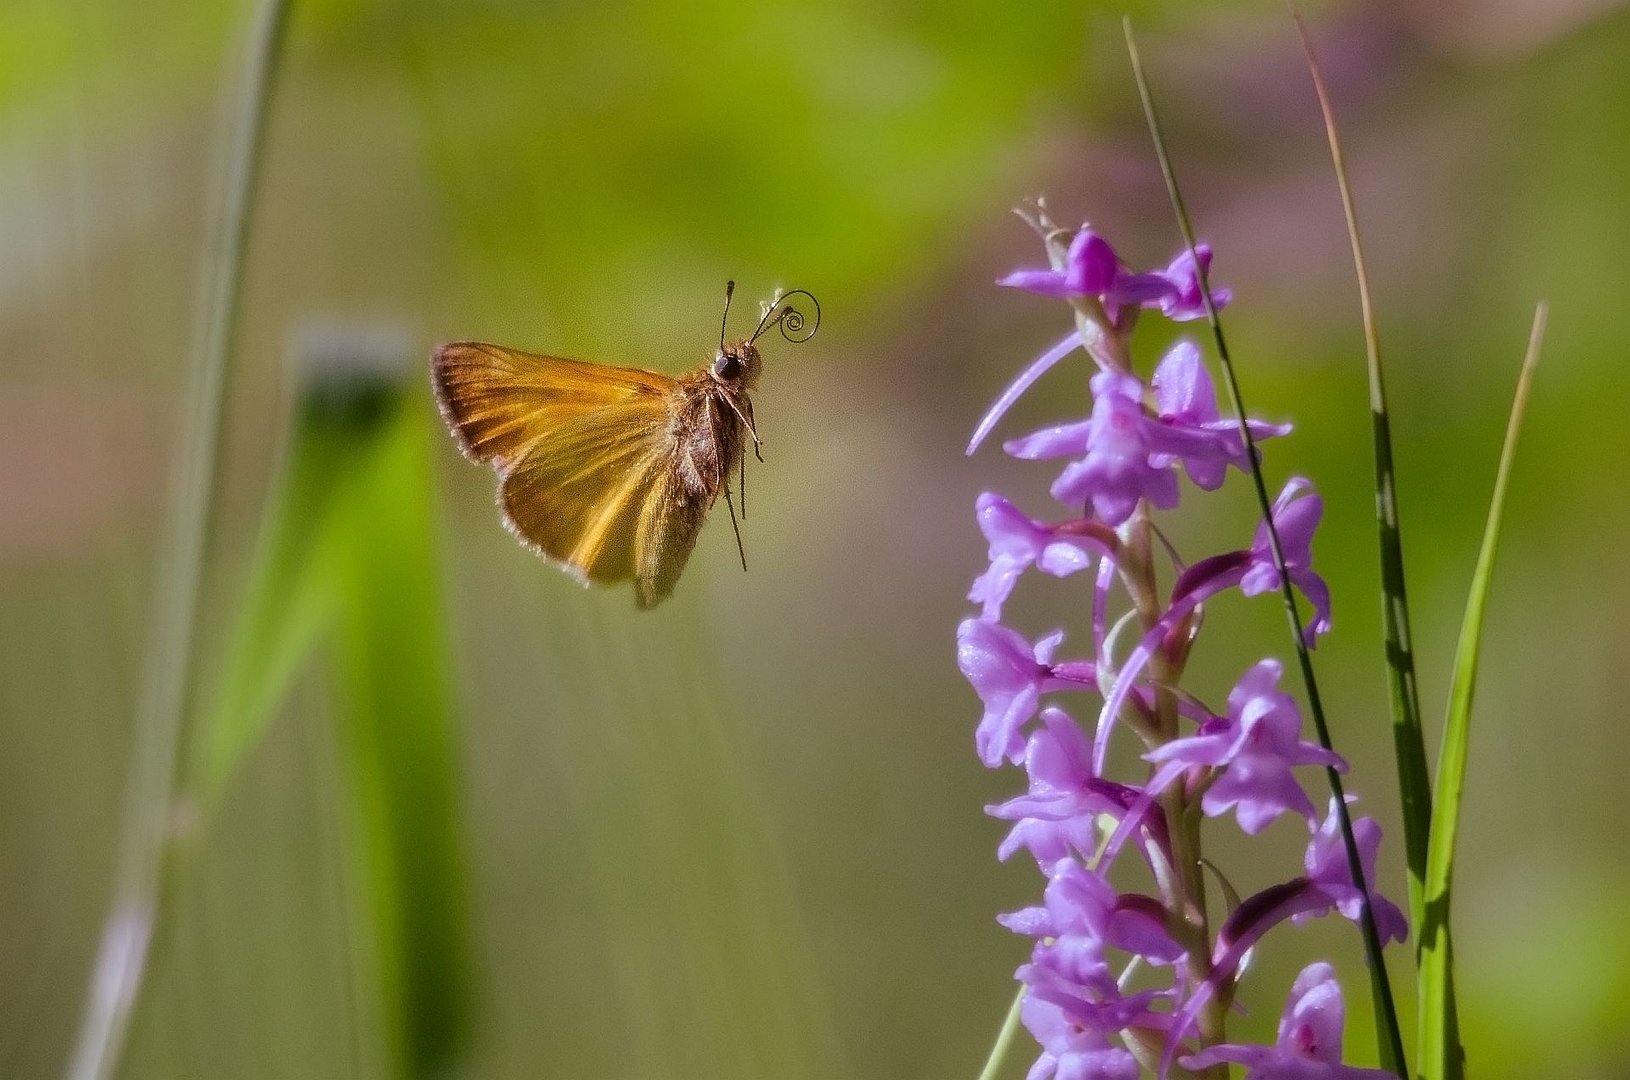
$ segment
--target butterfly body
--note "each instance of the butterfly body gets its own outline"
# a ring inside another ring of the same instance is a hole
[[[481,342],[457,342],[439,347],[432,358],[432,380],[438,405],[463,453],[473,461],[491,464],[499,475],[498,500],[504,523],[524,544],[586,584],[635,580],[637,606],[650,608],[669,595],[694,546],[705,516],[742,463],[748,441],[755,441],[751,396],[763,364],[756,346],[746,339],[722,346],[711,363],[679,378],[635,368],[614,367],[519,351]]]

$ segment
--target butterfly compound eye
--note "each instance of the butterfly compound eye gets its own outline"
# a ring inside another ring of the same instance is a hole
[[[740,358],[727,352],[722,352],[717,355],[712,367],[712,373],[716,378],[726,381],[734,381],[740,377],[742,369]]]

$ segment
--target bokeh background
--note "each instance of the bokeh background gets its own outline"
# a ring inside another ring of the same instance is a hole
[[[230,376],[163,913],[123,1077],[944,1077],[976,1074],[1007,1008],[1024,945],[992,921],[1040,892],[1033,866],[994,862],[1001,827],[981,812],[1022,778],[983,771],[971,751],[977,701],[954,667],[953,630],[984,554],[971,503],[993,485],[1042,514],[1050,471],[961,447],[990,397],[1066,326],[1056,305],[990,284],[1039,248],[1008,208],[1041,193],[1064,220],[1092,218],[1136,265],[1161,264],[1178,247],[1120,43],[1120,14],[1136,17],[1192,209],[1237,300],[1227,317],[1253,411],[1299,425],[1269,451],[1270,482],[1305,472],[1329,498],[1316,552],[1334,590],[1338,626],[1317,654],[1336,733],[1368,808],[1390,827],[1382,883],[1403,896],[1379,623],[1362,350],[1353,280],[1318,116],[1290,25],[1277,3],[739,3],[295,0],[273,96]],[[1453,643],[1533,301],[1552,300],[1551,330],[1516,473],[1489,624],[1457,885],[1461,1006],[1474,1072],[1482,1077],[1630,1077],[1630,920],[1622,677],[1630,659],[1624,238],[1630,235],[1630,10],[1610,0],[1377,1],[1316,6],[1309,14],[1333,83],[1372,259],[1391,384],[1410,581],[1433,746]],[[0,0],[0,841],[0,1077],[62,1075],[110,895],[178,436],[223,96],[240,80],[249,7],[210,0]],[[817,292],[827,319],[810,345],[770,342],[758,413],[768,464],[752,469],[745,577],[725,524],[711,524],[673,600],[638,614],[626,590],[586,592],[524,553],[496,523],[490,474],[464,463],[441,430],[423,375],[432,344],[465,336],[677,372],[708,355],[726,277],[750,303],[780,285]],[[1277,932],[1260,951],[1239,1032],[1269,1034],[1292,973],[1321,953],[1341,962],[1354,1058],[1374,1061],[1361,961],[1346,924]],[[1269,599],[1214,604],[1193,685],[1217,697],[1247,662],[1285,649],[1281,614]],[[1188,554],[1233,547],[1251,528],[1250,491],[1237,477],[1172,527]],[[1298,831],[1287,821],[1247,848],[1218,828],[1217,858],[1244,889],[1296,872]],[[1083,624],[1084,585],[1027,580],[1012,611],[1027,630]],[[1001,432],[1084,411],[1081,365],[1050,375]]]

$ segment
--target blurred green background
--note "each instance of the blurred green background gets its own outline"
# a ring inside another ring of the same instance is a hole
[[[1355,761],[1354,786],[1390,829],[1382,885],[1404,897],[1379,625],[1364,377],[1355,292],[1321,128],[1292,30],[1278,3],[610,3],[295,0],[266,136],[203,580],[198,660],[163,913],[123,1077],[963,1077],[975,1075],[1006,1010],[1024,945],[992,920],[1040,894],[1034,867],[993,861],[1002,827],[981,812],[1022,780],[980,768],[970,745],[978,703],[955,669],[952,633],[985,552],[970,509],[989,486],[1043,515],[1049,470],[962,449],[976,417],[1013,372],[1066,328],[1057,306],[990,285],[1039,249],[1008,208],[1041,193],[1063,220],[1092,217],[1135,265],[1163,263],[1178,246],[1120,45],[1120,14],[1137,18],[1191,206],[1236,300],[1227,317],[1252,410],[1300,426],[1268,451],[1270,482],[1311,474],[1329,497],[1317,553],[1336,597],[1337,627],[1317,656],[1339,747]],[[1461,1010],[1476,1076],[1630,1077],[1630,849],[1625,840],[1622,672],[1630,662],[1623,464],[1630,446],[1622,241],[1630,234],[1630,10],[1609,0],[1320,5],[1310,15],[1335,91],[1379,292],[1425,705],[1435,718],[1533,301],[1553,301],[1550,335],[1516,472],[1487,639],[1456,894]],[[222,95],[239,77],[249,11],[209,0],[0,0],[0,784],[0,1077],[61,1076],[107,908],[178,430]],[[496,523],[490,473],[465,464],[441,431],[423,374],[433,344],[466,337],[678,372],[708,355],[726,277],[751,301],[782,285],[815,291],[827,320],[809,346],[771,341],[757,411],[768,464],[753,470],[745,577],[723,522],[708,527],[674,600],[637,614],[627,590],[585,592],[520,549]],[[1280,931],[1261,948],[1237,1031],[1270,1034],[1292,974],[1318,954],[1341,962],[1355,1058],[1374,1060],[1357,939],[1345,924]],[[1233,599],[1214,604],[1192,685],[1217,698],[1245,664],[1286,646],[1277,608]],[[1237,477],[1172,529],[1191,558],[1247,537],[1253,508]],[[1216,857],[1244,889],[1294,874],[1301,840],[1287,821],[1247,848],[1220,827]],[[1084,624],[1085,584],[1022,584],[1012,621],[1032,632]],[[1080,363],[1044,380],[999,433],[1084,411]]]

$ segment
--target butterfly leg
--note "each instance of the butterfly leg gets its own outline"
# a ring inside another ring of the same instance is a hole
[[[755,421],[753,404],[751,398],[744,398],[745,414],[743,418],[753,442],[755,456],[760,463],[764,461],[761,451],[762,444],[757,434]],[[743,491],[743,502],[745,508],[745,495]],[[745,518],[745,511],[742,516]]]
[[[744,397],[740,404],[732,397],[727,396],[722,399],[728,404],[742,422],[753,442],[755,456],[762,463],[761,442],[756,432],[751,399]]]
[[[743,570],[747,570],[745,554],[734,504],[731,495],[730,489],[726,486],[723,490],[730,516]]]

